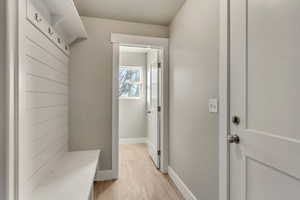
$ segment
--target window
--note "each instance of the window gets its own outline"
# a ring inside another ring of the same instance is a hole
[[[143,76],[142,71],[142,67],[136,67],[122,66],[120,67],[119,76],[119,97],[122,98],[141,98],[143,90],[142,92],[143,85],[142,87],[142,78]]]

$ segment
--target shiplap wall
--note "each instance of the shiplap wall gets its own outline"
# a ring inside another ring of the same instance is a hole
[[[30,199],[30,193],[49,171],[48,170],[52,163],[66,151],[68,150],[68,57],[30,23],[26,19],[24,14],[20,21],[20,25],[19,74],[19,146],[19,196],[20,200]]]

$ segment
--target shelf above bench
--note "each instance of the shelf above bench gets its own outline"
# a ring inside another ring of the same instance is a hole
[[[80,39],[87,39],[88,36],[80,17],[73,1],[74,0],[38,0],[44,2],[44,4],[48,7],[50,12],[51,12],[52,17],[52,21],[51,22],[55,29],[61,30],[65,34],[67,42],[70,44],[74,42],[75,40]]]
[[[48,174],[33,192],[33,196],[32,200],[88,200],[93,198],[89,195],[93,195],[93,183],[95,175],[100,154],[100,151],[80,151],[76,152],[68,152],[63,155],[53,166]]]
[[[57,32],[62,38],[66,44],[70,45],[77,40],[82,39],[87,39],[88,36],[84,26],[79,15],[74,3],[73,0],[27,0],[28,2],[27,6],[29,19],[33,21],[37,27],[39,24],[37,20],[42,18],[47,22],[48,26]],[[37,13],[38,17],[35,16]]]

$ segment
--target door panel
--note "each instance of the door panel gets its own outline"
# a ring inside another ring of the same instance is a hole
[[[231,28],[230,61],[230,117],[238,116],[241,120],[239,125],[231,123],[231,134],[237,134],[240,139],[240,144],[230,144],[230,200],[260,200],[299,199],[300,191],[300,122],[299,118],[300,108],[297,104],[300,100],[300,81],[299,77],[300,71],[300,27],[298,22],[300,18],[300,2],[296,0],[265,0],[232,0],[230,7]]]
[[[247,178],[248,176],[247,183],[247,200],[269,199],[276,200],[281,200],[286,199],[291,200],[295,200],[299,199],[299,190],[300,184],[299,180],[295,179],[295,178],[288,175],[283,172],[266,165],[257,161],[251,159],[247,159]],[[277,190],[279,192],[273,192]]]
[[[148,94],[149,95],[150,95],[149,101],[150,99],[150,106],[149,104],[150,109],[148,109],[148,147],[149,153],[151,157],[157,168],[161,167],[160,166],[160,159],[158,153],[160,145],[159,142],[160,137],[159,136],[159,115],[158,111],[159,101],[159,79],[158,58],[158,50],[152,49],[148,54],[148,73],[149,73],[148,77],[151,80],[147,83],[150,84],[150,90]]]
[[[299,79],[300,69],[299,65],[300,63],[300,41],[299,37],[300,33],[299,18],[300,1],[294,0],[279,1],[275,0],[270,1],[253,0],[249,0],[248,7],[248,88],[248,128],[258,130],[296,139],[300,139],[300,126],[296,126],[299,119],[297,115],[300,111],[300,107],[295,105],[300,101],[300,97],[299,93],[300,89]]]

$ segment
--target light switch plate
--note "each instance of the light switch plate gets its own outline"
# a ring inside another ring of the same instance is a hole
[[[209,99],[209,103],[208,101],[209,107],[209,112],[212,113],[218,113],[218,99]]]

